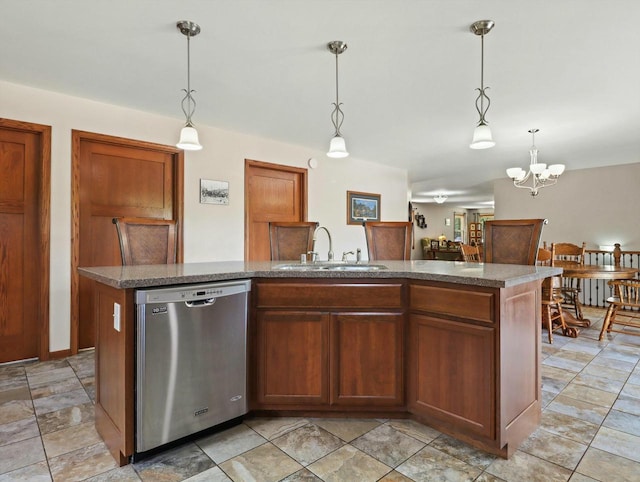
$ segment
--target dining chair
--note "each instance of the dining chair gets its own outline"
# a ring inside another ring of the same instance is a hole
[[[300,260],[301,255],[306,254],[313,250],[313,239],[314,231],[318,226],[318,222],[269,222],[269,229],[271,260],[275,261],[290,260]]]
[[[513,220],[490,220],[485,222],[484,263],[495,263],[529,265],[535,265],[543,225],[548,223],[546,219],[517,219]]]
[[[586,246],[584,241],[581,246],[575,244],[562,242],[562,243],[551,243],[552,261],[552,266],[563,267],[568,267],[583,266],[585,258]],[[564,297],[566,306],[572,307],[577,319],[582,319],[581,305],[578,298],[581,291],[581,278],[562,277],[562,293]]]
[[[541,296],[542,304],[542,325],[547,329],[549,342],[551,345],[553,342],[553,333],[560,330],[565,336],[577,337],[578,330],[572,327],[567,326],[562,308],[563,297],[560,288],[560,280],[559,276],[554,276],[543,279],[542,284]],[[551,266],[552,260],[552,253],[550,249],[538,248],[536,265],[541,266]]]
[[[481,258],[480,251],[478,247],[467,244],[461,243],[460,248],[463,258],[465,262],[481,262]]]
[[[640,280],[612,280],[608,283],[613,291],[613,295],[606,300],[609,304],[604,320],[602,328],[599,336],[599,341],[604,340],[605,333],[615,332],[630,335],[640,335],[640,331],[636,330],[625,330],[617,327],[631,327],[640,329]]]
[[[176,248],[177,238],[176,221],[152,218],[118,217],[112,220],[116,227],[120,248],[122,265],[171,264],[176,263]]]
[[[369,260],[410,260],[411,247],[412,243],[412,222],[377,222],[369,221],[363,223],[368,252],[368,256]]]

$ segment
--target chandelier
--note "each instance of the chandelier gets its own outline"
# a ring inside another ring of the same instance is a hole
[[[334,109],[331,115],[331,119],[335,129],[334,136],[330,142],[330,148],[327,154],[328,157],[335,158],[343,158],[348,156],[349,154],[346,149],[345,141],[340,132],[340,128],[344,119],[344,114],[341,108],[341,103],[339,102],[338,75],[338,55],[344,52],[347,48],[347,44],[342,41],[332,41],[327,44],[328,50],[335,55],[336,69],[336,101],[333,103]]]
[[[181,129],[180,138],[176,146],[181,149],[188,150],[201,150],[202,146],[199,142],[197,130],[194,127],[191,119],[196,107],[196,103],[191,93],[196,92],[190,88],[190,38],[199,34],[201,29],[199,25],[190,21],[184,20],[177,22],[177,27],[183,35],[187,36],[187,89],[182,89],[186,94],[182,101],[181,106],[186,118],[186,125]]]
[[[515,187],[529,189],[531,196],[538,196],[539,189],[556,184],[559,177],[565,170],[564,164],[555,164],[548,166],[544,163],[537,163],[538,150],[535,145],[535,133],[539,132],[539,129],[531,129],[527,131],[532,134],[532,145],[530,151],[530,164],[528,172],[517,167],[507,169],[507,174],[513,181]]]
[[[488,87],[484,87],[483,75],[484,71],[484,36],[489,33],[494,26],[493,20],[481,20],[473,23],[470,27],[470,31],[476,35],[481,35],[481,79],[480,88],[478,88],[479,94],[475,101],[476,109],[479,115],[479,122],[474,130],[473,139],[470,148],[475,149],[484,149],[492,147],[496,144],[492,138],[492,134],[485,117],[490,105],[490,100],[486,93]]]

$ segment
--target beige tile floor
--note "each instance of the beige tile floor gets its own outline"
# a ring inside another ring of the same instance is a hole
[[[583,330],[576,340],[556,334],[553,345],[549,345],[543,331],[543,412],[541,425],[509,460],[500,459],[474,449],[432,429],[407,420],[363,420],[290,418],[268,419],[252,418],[233,428],[186,444],[137,463],[118,468],[94,428],[92,399],[94,394],[93,351],[87,351],[66,359],[39,363],[0,365],[0,480],[119,481],[325,481],[501,481],[640,481],[640,337],[617,333],[602,343],[596,340],[604,311],[588,310],[587,314],[595,321],[594,328]]]

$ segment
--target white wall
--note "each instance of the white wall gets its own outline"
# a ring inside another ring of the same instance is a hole
[[[330,159],[323,152],[197,124],[203,151],[185,153],[184,262],[194,262],[244,259],[244,159],[250,159],[305,168],[310,157],[318,159],[318,168],[309,170],[308,219],[319,222],[332,232],[335,256],[340,257],[343,252],[360,248],[367,254],[363,227],[346,225],[346,190],[380,193],[382,220],[403,220],[407,218],[408,182],[406,171],[369,162],[352,156],[344,160]],[[52,126],[51,197],[50,351],[58,351],[70,348],[70,336],[71,170],[71,130],[74,129],[171,145],[176,142],[183,119],[166,117],[4,82],[0,82],[0,117]],[[199,178],[228,181],[230,185],[230,202],[228,206],[199,204]],[[318,249],[322,259],[326,258],[327,247],[319,240]]]
[[[567,171],[560,177],[556,185],[542,189],[536,198],[529,195],[529,190],[515,188],[509,179],[501,179],[494,182],[495,208],[495,219],[536,218],[545,218],[549,220],[549,224],[543,228],[542,240],[549,242],[569,242],[580,244],[584,241],[589,249],[598,249],[598,245],[610,245],[618,242],[626,250],[640,250],[640,218],[638,206],[640,206],[640,163]]]

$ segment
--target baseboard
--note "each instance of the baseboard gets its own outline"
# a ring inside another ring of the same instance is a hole
[[[49,359],[56,359],[65,358],[72,355],[70,348],[65,350],[62,350],[53,352],[49,352]]]

